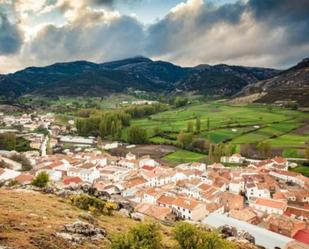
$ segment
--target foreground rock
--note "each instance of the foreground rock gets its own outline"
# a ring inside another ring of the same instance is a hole
[[[73,243],[79,244],[86,240],[100,240],[106,237],[107,234],[105,229],[98,228],[91,224],[85,222],[79,221],[76,222],[68,225],[64,225],[64,229],[55,235],[69,241]]]
[[[246,243],[246,240],[248,243],[255,244],[255,238],[250,234],[241,230],[237,230],[237,228],[226,225],[219,228],[219,229],[224,238],[235,241],[238,241],[242,243]]]

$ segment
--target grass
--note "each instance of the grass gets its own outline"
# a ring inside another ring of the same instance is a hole
[[[87,216],[87,212],[79,209],[69,204],[67,200],[51,195],[47,195],[31,191],[17,191],[0,189],[0,195],[1,199],[0,204],[0,235],[1,245],[5,245],[14,248],[38,249],[45,248],[70,249],[85,249],[90,248],[95,249],[104,248],[108,248],[108,244],[106,240],[86,242],[80,245],[73,245],[55,236],[55,233],[61,230],[65,224],[71,224],[77,220]],[[97,226],[106,229],[108,236],[118,233],[125,233],[132,227],[138,224],[137,221],[121,216],[116,211],[114,216],[98,216],[95,220]],[[164,239],[167,243],[171,243],[170,232],[170,228],[162,225],[161,230],[164,235]],[[148,221],[154,221],[149,218]]]
[[[290,169],[290,171],[291,171],[302,174],[305,176],[309,177],[309,166],[298,166],[298,167]]]
[[[273,147],[281,147],[298,148],[302,148],[306,145],[305,144],[309,139],[309,137],[307,136],[290,133],[289,134],[283,135],[274,139],[270,139],[269,141],[270,141]]]
[[[205,159],[206,155],[199,153],[183,150],[179,150],[164,157],[162,158],[170,162],[180,163],[195,162]]]
[[[142,126],[150,132],[153,128],[158,126],[167,136],[170,134],[178,134],[181,130],[185,130],[189,121],[195,122],[197,115],[201,120],[201,134],[194,136],[209,139],[211,143],[230,142],[237,145],[252,143],[255,144],[261,141],[270,140],[274,148],[287,148],[304,147],[304,142],[309,139],[306,135],[302,136],[292,132],[296,129],[304,125],[304,120],[309,119],[309,113],[286,109],[278,107],[273,107],[271,112],[266,105],[255,104],[243,105],[229,105],[224,103],[214,102],[208,103],[197,103],[184,107],[170,110],[153,115],[149,118],[132,120],[132,124]],[[150,142],[157,143],[169,143],[176,140],[159,137],[152,138]],[[209,131],[207,126],[208,120],[210,124]]]

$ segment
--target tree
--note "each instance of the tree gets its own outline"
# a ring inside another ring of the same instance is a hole
[[[45,172],[40,172],[32,182],[32,185],[37,187],[42,188],[46,187],[49,181],[49,175]]]
[[[192,140],[191,146],[192,150],[200,152],[207,152],[207,151],[209,148],[209,144],[207,140],[200,138],[196,138]]]
[[[200,117],[197,117],[196,119],[195,126],[195,130],[198,135],[201,131],[201,122]]]
[[[234,249],[237,247],[233,243],[223,239],[215,232],[210,232],[206,231],[201,228],[189,223],[181,222],[175,225],[174,232],[174,238],[178,244],[180,249]]]
[[[157,126],[153,128],[153,132],[154,136],[159,136],[163,134],[163,133],[162,129],[158,126]]]
[[[182,148],[188,148],[189,146],[192,142],[193,138],[193,134],[191,133],[185,133],[182,131],[181,130],[177,137],[177,140],[179,144]]]
[[[187,132],[189,133],[193,133],[194,131],[194,123],[191,121],[190,120],[187,124]]]
[[[270,142],[268,141],[263,141],[259,143],[258,142],[257,148],[262,157],[271,157],[272,151],[272,147]]]
[[[144,129],[138,126],[131,126],[128,130],[128,142],[134,144],[144,144],[148,142],[148,140],[147,131]]]
[[[174,238],[177,242],[179,244],[179,248],[182,249],[198,249],[199,241],[199,233],[197,227],[185,222],[179,222],[175,227],[173,233],[174,231]]]
[[[162,238],[161,234],[159,230],[159,225],[158,225],[154,223],[149,223],[151,224],[141,224],[137,226],[130,229],[128,233],[116,235],[111,238],[111,249],[159,249],[163,248],[162,243]]]
[[[304,153],[304,155],[307,160],[309,160],[309,141],[308,141],[305,148]]]
[[[210,119],[208,117],[207,122],[207,129],[209,132],[210,128]]]
[[[16,146],[16,137],[15,133],[10,133],[12,132],[8,133],[0,134],[0,149],[11,150],[15,150]]]
[[[178,107],[183,107],[183,106],[187,105],[188,101],[188,100],[189,99],[185,98],[179,96],[175,99],[174,103],[175,107],[180,108]]]

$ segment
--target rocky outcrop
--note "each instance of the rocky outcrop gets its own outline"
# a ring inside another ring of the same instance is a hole
[[[219,228],[223,237],[228,239],[230,240],[239,241],[243,243],[246,241],[249,243],[255,244],[255,239],[252,235],[247,232],[241,230],[237,230],[237,229],[238,228],[226,225]]]
[[[107,234],[105,229],[102,229],[95,226],[89,223],[84,222],[80,221],[74,222],[76,223],[65,225],[64,227],[60,232],[56,234],[57,236],[62,238],[73,243],[79,244],[86,240],[100,240],[106,237]]]

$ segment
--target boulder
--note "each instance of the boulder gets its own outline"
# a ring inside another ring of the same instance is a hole
[[[80,221],[78,221],[71,224],[65,225],[63,229],[58,233],[56,235],[60,237],[73,243],[77,243],[77,244],[81,243],[86,240],[99,240],[104,238],[107,234],[105,229],[98,228],[93,225],[92,224]]]

